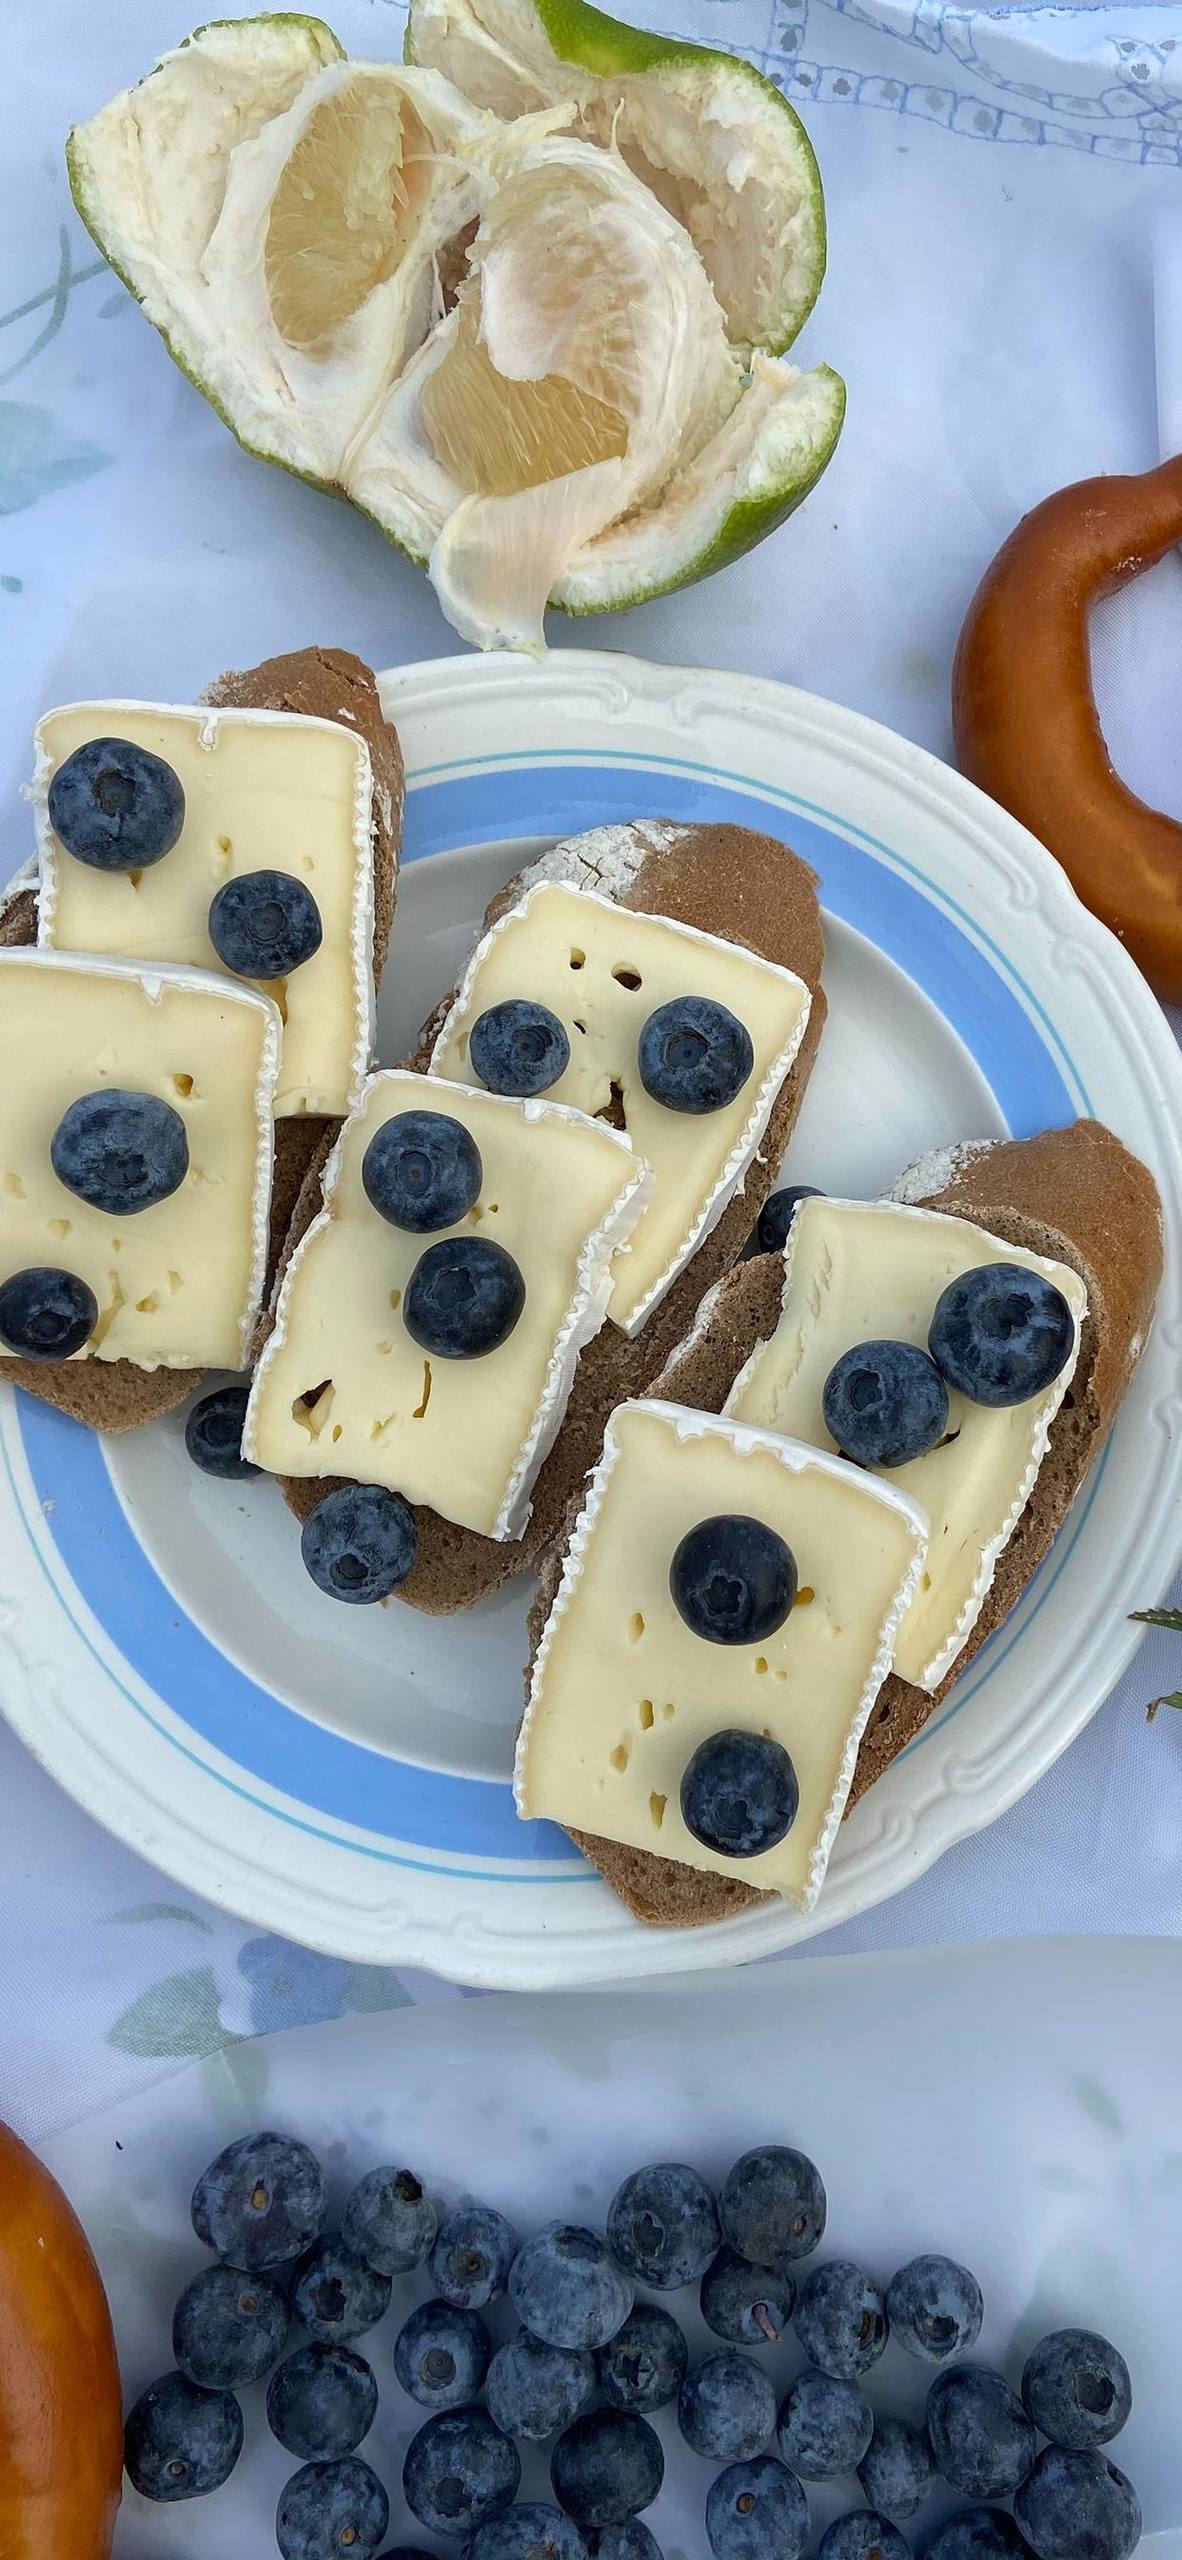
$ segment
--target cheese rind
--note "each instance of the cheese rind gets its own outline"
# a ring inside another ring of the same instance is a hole
[[[184,969],[137,970],[110,960],[22,949],[0,951],[0,1281],[25,1268],[45,1265],[70,1269],[93,1290],[100,1312],[95,1332],[76,1359],[127,1360],[142,1368],[240,1368],[247,1359],[265,1277],[273,1148],[272,1108],[281,1039],[280,1016],[270,999],[221,976]],[[67,1106],[104,1086],[152,1093],[167,1101],[184,1119],[191,1164],[182,1186],[165,1200],[132,1216],[109,1216],[80,1201],[53,1173],[49,1144]]]
[[[529,1517],[530,1488],[561,1423],[581,1351],[604,1322],[615,1254],[625,1246],[650,1194],[649,1171],[622,1134],[548,1101],[511,1101],[395,1069],[374,1075],[325,1168],[322,1209],[297,1248],[283,1280],[272,1333],[259,1358],[242,1443],[248,1455],[275,1473],[298,1477],[342,1476],[386,1486],[464,1526],[500,1542],[516,1535]],[[516,1258],[527,1286],[524,1313],[504,1343],[481,1359],[428,1358],[405,1330],[400,1305],[422,1252],[451,1234],[482,1233]],[[438,1111],[461,1121],[476,1141],[484,1166],[480,1195],[467,1217],[449,1229],[416,1236],[383,1220],[364,1194],[361,1163],[377,1128],[408,1109]]]
[[[485,1009],[514,996],[542,1002],[563,1022],[570,1040],[570,1063],[547,1097],[596,1115],[620,1099],[628,1133],[654,1170],[655,1194],[626,1259],[618,1268],[609,1313],[628,1335],[638,1331],[741,1187],[804,1036],[812,999],[802,979],[744,948],[670,919],[622,908],[612,898],[543,878],[497,921],[476,948],[433,1049],[430,1073],[463,1083],[471,1074],[467,1045],[473,1022]],[[733,1104],[703,1116],[673,1111],[654,1101],[640,1081],[636,1051],[644,1022],[657,1007],[681,995],[705,996],[723,1004],[742,1021],[754,1044],[754,1069]]]
[[[896,1631],[923,1564],[926,1523],[914,1502],[837,1461],[773,1435],[651,1399],[618,1408],[564,1560],[561,1582],[535,1657],[515,1763],[517,1811],[787,1896],[805,1909],[817,1898],[852,1781],[859,1743],[890,1662]],[[669,1569],[680,1538],[705,1518],[728,1513],[759,1517],[787,1540],[799,1570],[798,1602],[776,1634],[752,1646],[720,1647],[695,1636],[673,1606]],[[790,1753],[801,1794],[796,1820],[779,1846],[747,1860],[710,1853],[688,1830],[680,1812],[680,1783],[693,1752],[713,1733],[732,1728],[771,1733]]]
[[[918,1501],[932,1522],[926,1573],[900,1635],[894,1666],[900,1677],[929,1692],[938,1687],[954,1664],[979,1615],[999,1557],[1030,1498],[1054,1419],[1073,1376],[1088,1302],[1082,1281],[1070,1267],[1007,1243],[965,1219],[887,1200],[871,1203],[815,1198],[799,1205],[786,1246],[782,1312],[774,1335],[756,1349],[734,1383],[724,1410],[735,1418],[834,1450],[821,1407],[825,1381],[837,1358],[859,1342],[887,1337],[925,1346],[938,1297],[953,1278],[985,1263],[1010,1262],[1043,1274],[1064,1294],[1075,1320],[1075,1343],[1065,1368],[1044,1395],[1010,1408],[985,1408],[950,1390],[949,1436],[935,1450],[882,1476]]]
[[[341,723],[296,714],[111,701],[76,704],[49,712],[37,723],[33,801],[40,868],[38,943],[47,948],[87,950],[128,960],[186,964],[222,972],[207,929],[210,900],[227,880],[262,868],[299,878],[316,899],[324,935],[318,951],[283,982],[285,1029],[275,1115],[344,1114],[357,1098],[373,1058],[374,1040],[372,767],[366,742]],[[56,769],[83,743],[111,734],[126,738],[168,761],[183,783],[186,805],[182,834],[166,857],[135,874],[98,871],[68,854],[50,827],[47,794]]]

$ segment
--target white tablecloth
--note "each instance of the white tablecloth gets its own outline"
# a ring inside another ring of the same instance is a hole
[[[766,549],[708,584],[623,617],[575,627],[577,641],[783,677],[880,717],[940,753],[948,750],[948,671],[957,628],[979,570],[1020,512],[1054,485],[1096,470],[1141,469],[1182,442],[1182,13],[1175,4],[977,8],[901,0],[646,0],[651,20],[746,51],[782,83],[810,122],[828,192],[831,266],[800,353],[833,361],[849,381],[849,421],[834,464],[808,506]],[[381,666],[457,648],[424,581],[360,517],[242,456],[99,260],[71,209],[61,157],[65,129],[190,30],[193,0],[6,0],[9,88],[0,194],[0,876],[26,858],[29,732],[41,706],[87,694],[190,698],[216,670],[317,638],[344,643]],[[186,2058],[269,2026],[452,1993],[420,1977],[351,1969],[259,1937],[178,1890],[96,1830],[0,1728],[0,2115],[41,2136]],[[1155,1637],[1085,1736],[1021,1805],[885,1908],[819,1942],[832,1951],[1053,1930],[1182,1933],[1182,1716],[1145,1723],[1144,1701],[1182,1679],[1182,1646]],[[1096,616],[1097,688],[1114,757],[1136,789],[1182,816],[1177,677],[1182,651],[1182,574],[1176,557]],[[398,0],[336,0],[331,21],[353,54],[388,57],[402,46]]]

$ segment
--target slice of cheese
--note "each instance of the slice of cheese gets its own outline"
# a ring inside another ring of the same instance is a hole
[[[544,880],[503,916],[478,945],[436,1044],[430,1072],[461,1082],[472,1076],[467,1047],[473,1023],[487,1008],[515,996],[543,1003],[562,1021],[570,1040],[570,1063],[547,1097],[595,1115],[617,1103],[630,1138],[654,1170],[655,1193],[626,1260],[618,1268],[609,1314],[630,1335],[640,1328],[741,1186],[803,1038],[812,1001],[803,980],[742,947],[661,917],[634,912],[587,891]],[[672,998],[703,995],[723,1004],[745,1025],[754,1046],[753,1074],[730,1107],[699,1116],[671,1110],[652,1100],[639,1079],[638,1040],[648,1015]]]
[[[281,1039],[280,1017],[272,1001],[221,976],[181,969],[141,970],[82,955],[0,950],[0,1281],[36,1265],[67,1269],[85,1281],[99,1302],[98,1324],[77,1358],[122,1359],[141,1367],[240,1368],[247,1359],[265,1276],[273,1144],[272,1108]],[[185,1121],[190,1169],[180,1188],[163,1202],[130,1216],[113,1217],[89,1207],[58,1181],[49,1156],[53,1134],[71,1102],[107,1087],[158,1095]]]
[[[317,901],[324,936],[316,953],[273,988],[286,1022],[275,1115],[343,1114],[353,1106],[369,1069],[374,1044],[372,776],[368,746],[341,723],[291,714],[112,701],[78,704],[49,712],[37,725],[33,799],[40,861],[39,940],[43,946],[222,970],[207,931],[210,901],[227,880],[258,870],[276,870],[300,879]],[[76,859],[62,847],[49,824],[48,791],[55,771],[78,747],[100,736],[119,736],[163,758],[178,775],[185,793],[185,822],[177,844],[158,862],[134,873],[102,872]]]
[[[930,1518],[931,1532],[926,1571],[900,1635],[894,1667],[902,1678],[930,1692],[947,1676],[979,1615],[1000,1555],[1030,1497],[1055,1415],[1071,1383],[1087,1304],[1083,1283],[1071,1268],[1009,1244],[964,1219],[889,1202],[864,1203],[818,1198],[800,1204],[788,1238],[781,1318],[773,1337],[758,1348],[736,1381],[724,1409],[737,1418],[833,1450],[821,1408],[825,1382],[837,1358],[860,1342],[887,1337],[925,1346],[937,1301],[950,1280],[986,1263],[1011,1262],[1044,1274],[1065,1296],[1075,1319],[1075,1345],[1066,1367],[1046,1393],[1014,1408],[986,1408],[950,1391],[949,1435],[927,1455],[884,1474],[884,1480],[913,1496]]]
[[[432,1082],[408,1070],[390,1070],[373,1077],[324,1174],[324,1206],[291,1260],[251,1394],[243,1446],[266,1469],[295,1477],[339,1476],[386,1486],[468,1528],[500,1541],[516,1535],[528,1518],[530,1489],[563,1417],[580,1352],[603,1324],[614,1254],[632,1232],[652,1185],[626,1137],[549,1101],[520,1102]],[[486,1235],[514,1255],[526,1283],[525,1309],[507,1341],[482,1358],[427,1357],[404,1328],[401,1303],[422,1253],[450,1233]],[[443,1111],[462,1123],[478,1144],[484,1173],[479,1199],[460,1226],[418,1236],[389,1224],[371,1205],[362,1186],[362,1159],[377,1128],[408,1109]]]
[[[655,1400],[619,1407],[568,1549],[560,1587],[539,1645],[517,1751],[515,1789],[518,1811],[787,1896],[806,1909],[816,1900],[852,1780],[859,1742],[890,1661],[896,1629],[922,1567],[926,1523],[914,1502],[832,1459],[777,1437]],[[704,1641],[686,1626],[670,1597],[670,1566],[679,1541],[696,1524],[719,1513],[753,1516],[778,1531],[794,1553],[799,1577],[798,1599],[782,1628],[758,1645],[730,1647]],[[704,1848],[688,1830],[680,1812],[681,1779],[696,1748],[711,1735],[732,1727],[771,1735],[789,1751],[801,1793],[796,1820],[779,1846],[751,1859],[726,1859]]]

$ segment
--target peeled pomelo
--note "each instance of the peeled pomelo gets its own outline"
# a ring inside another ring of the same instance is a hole
[[[467,97],[506,120],[569,100],[577,111],[572,131],[616,151],[690,233],[737,345],[779,354],[793,342],[817,297],[825,266],[824,202],[816,160],[801,120],[779,90],[741,57],[631,27],[580,0],[411,0],[405,43],[405,60],[444,72]]]
[[[618,607],[700,575],[751,547],[798,503],[827,463],[842,422],[844,388],[827,367],[802,375],[751,335],[784,345],[816,292],[824,253],[819,184],[807,142],[784,100],[730,58],[640,37],[565,0],[582,47],[624,40],[624,71],[588,70],[560,55],[549,0],[546,30],[530,1],[422,2],[410,38],[432,58],[403,65],[349,62],[320,21],[287,16],[219,23],[201,31],[69,138],[70,178],[82,216],[181,364],[249,449],[348,496],[428,570],[448,619],[476,645],[540,649],[548,600],[580,613]],[[696,193],[682,171],[695,93],[703,120]],[[439,65],[455,62],[469,95]]]

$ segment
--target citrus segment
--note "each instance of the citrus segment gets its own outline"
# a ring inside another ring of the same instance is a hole
[[[430,188],[434,154],[428,133],[410,102],[361,74],[336,89],[313,111],[279,178],[267,224],[264,263],[267,292],[276,326],[289,345],[308,348],[341,326],[396,269],[417,226]]]
[[[508,496],[603,460],[622,457],[627,447],[627,429],[618,411],[554,373],[518,382],[498,374],[479,339],[476,306],[470,301],[462,307],[459,331],[448,353],[423,390],[423,414],[437,459],[461,487],[483,496]]]

